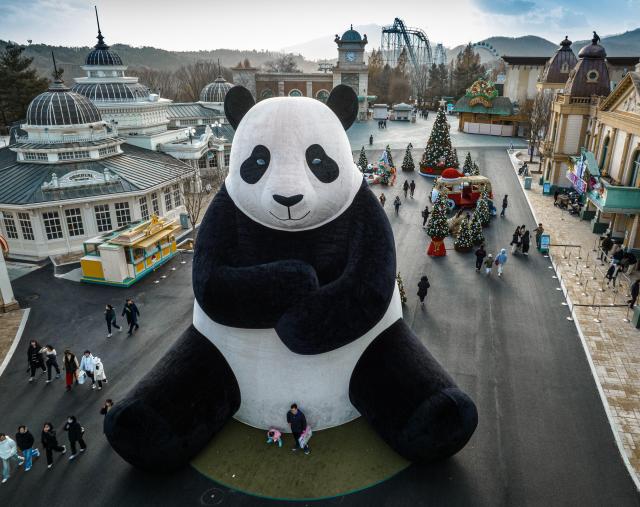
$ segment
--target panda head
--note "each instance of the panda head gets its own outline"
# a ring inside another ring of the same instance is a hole
[[[329,222],[341,214],[352,202],[362,183],[362,177],[353,160],[350,144],[345,131],[355,120],[358,109],[357,96],[349,86],[339,85],[331,92],[326,105],[316,99],[300,97],[279,97],[264,100],[255,104],[250,92],[241,86],[235,86],[226,95],[224,107],[229,122],[236,130],[230,156],[229,173],[225,181],[226,190],[238,208],[251,219],[269,228],[290,231],[313,229]]]

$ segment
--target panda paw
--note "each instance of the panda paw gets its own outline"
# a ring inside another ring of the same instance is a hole
[[[413,413],[397,436],[394,447],[399,454],[412,461],[419,462],[429,462],[448,458],[462,449],[472,436],[477,426],[478,418],[476,406],[469,396],[456,387],[449,387],[435,393],[425,400]]]

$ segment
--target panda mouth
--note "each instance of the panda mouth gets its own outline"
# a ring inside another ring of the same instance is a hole
[[[270,211],[269,212],[272,216],[278,220],[283,221],[298,221],[302,220],[307,217],[310,213],[310,210],[305,213],[302,217],[296,218],[292,217],[291,214],[291,209],[287,207],[288,216],[287,218],[283,218],[279,217]]]

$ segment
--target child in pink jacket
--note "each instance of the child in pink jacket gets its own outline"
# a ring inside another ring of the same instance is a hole
[[[267,443],[269,444],[273,443],[277,445],[279,446],[277,447],[282,447],[283,443],[282,444],[281,432],[274,428],[272,428],[268,430],[267,437]]]

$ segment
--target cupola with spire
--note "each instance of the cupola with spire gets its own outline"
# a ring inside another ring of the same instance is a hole
[[[606,50],[599,44],[600,38],[594,30],[591,44],[586,46],[581,49],[578,55],[578,62],[574,69],[571,73],[564,89],[564,93],[572,97],[606,96],[611,92],[609,73],[606,61]]]
[[[554,55],[545,67],[540,82],[547,84],[566,84],[570,73],[573,69],[578,61],[571,47],[572,44],[567,35],[564,40],[560,42],[560,46]]]

